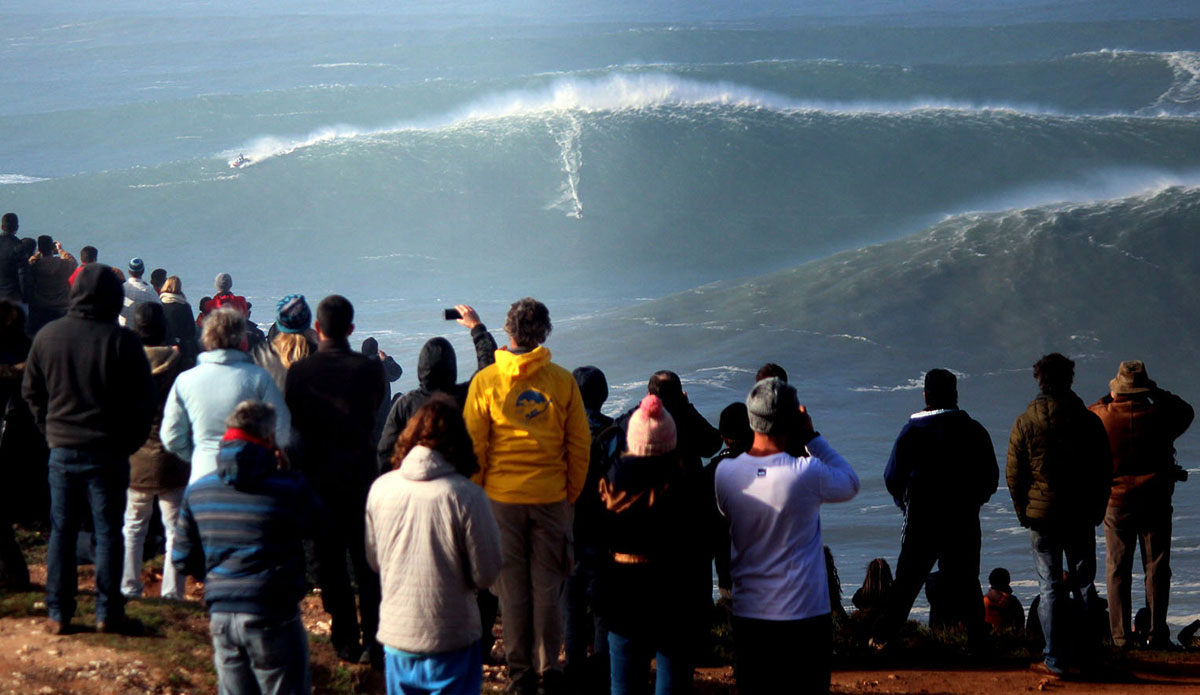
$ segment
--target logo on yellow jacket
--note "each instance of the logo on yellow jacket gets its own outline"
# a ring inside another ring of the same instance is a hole
[[[526,421],[532,420],[544,414],[551,403],[550,397],[538,390],[530,388],[522,392],[517,398],[515,403],[518,413],[522,415]]]

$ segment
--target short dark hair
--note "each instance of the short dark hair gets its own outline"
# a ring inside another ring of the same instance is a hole
[[[18,216],[14,213],[10,212],[4,214],[2,218],[0,218],[0,231],[14,233],[19,229],[19,223]]]
[[[512,304],[507,314],[504,328],[506,332],[518,346],[525,348],[534,348],[545,342],[552,329],[548,308],[541,302],[531,297],[525,297]]]
[[[92,263],[98,261],[98,250],[93,246],[83,246],[80,252],[80,261],[83,263]]]
[[[585,408],[593,410],[599,410],[608,398],[609,390],[605,374],[597,367],[589,365],[576,368],[572,374],[580,389]]]
[[[788,382],[788,376],[786,370],[780,365],[773,363],[765,363],[757,372],[755,378],[755,382],[761,381],[768,378],[777,378],[786,383]]]
[[[38,251],[44,255],[52,255],[55,251],[55,245],[52,237],[48,235],[39,235],[37,238],[37,245]]]
[[[132,328],[146,346],[160,346],[165,342],[167,329],[165,315],[162,305],[157,302],[138,302],[135,307]]]
[[[1042,357],[1034,366],[1034,376],[1043,391],[1048,392],[1070,388],[1073,382],[1075,362],[1060,353],[1051,353]]]
[[[677,374],[668,370],[660,370],[651,375],[647,389],[649,394],[658,396],[665,404],[675,402],[683,397],[683,391],[681,381]]]
[[[151,285],[157,290],[161,288],[168,276],[167,271],[162,268],[156,268],[151,272],[150,279]]]
[[[441,454],[461,475],[468,477],[478,472],[479,468],[473,445],[458,404],[445,394],[437,393],[422,405],[409,421],[397,440],[392,459],[393,467],[399,470],[405,458],[415,446],[424,446]]]
[[[957,408],[957,378],[953,373],[945,369],[936,368],[928,371],[925,376],[924,383],[924,390],[926,405],[933,408]]]
[[[350,301],[343,296],[334,294],[326,297],[319,303],[317,310],[317,321],[324,336],[334,339],[344,339],[349,335],[354,318],[354,310]]]

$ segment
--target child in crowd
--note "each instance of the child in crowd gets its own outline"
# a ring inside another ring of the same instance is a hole
[[[1024,624],[1024,611],[1021,603],[1013,594],[1010,584],[1010,574],[1006,568],[997,568],[992,570],[988,577],[989,589],[984,598],[985,620],[991,627],[993,631],[1016,631],[1021,629]]]

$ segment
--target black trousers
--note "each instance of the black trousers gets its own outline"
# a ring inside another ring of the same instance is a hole
[[[739,695],[777,695],[787,693],[807,695],[828,693],[830,688],[832,647],[832,622],[829,614],[791,621],[777,621],[732,617],[733,634],[735,645],[735,674]]]
[[[365,551],[365,512],[366,490],[346,494],[334,494],[325,498],[330,525],[314,542],[314,556],[317,580],[322,592],[323,608],[331,615],[331,642],[336,649],[348,648],[353,649],[360,645],[360,624],[358,617],[361,612],[361,644],[369,648],[376,644],[381,596],[379,576],[370,568]],[[355,594],[348,570],[347,553],[358,591],[358,605],[356,609]]]

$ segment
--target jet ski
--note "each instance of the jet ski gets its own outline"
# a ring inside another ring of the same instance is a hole
[[[239,168],[247,165],[252,161],[246,157],[244,153],[240,153],[237,158],[229,162],[229,166],[232,168]]]

